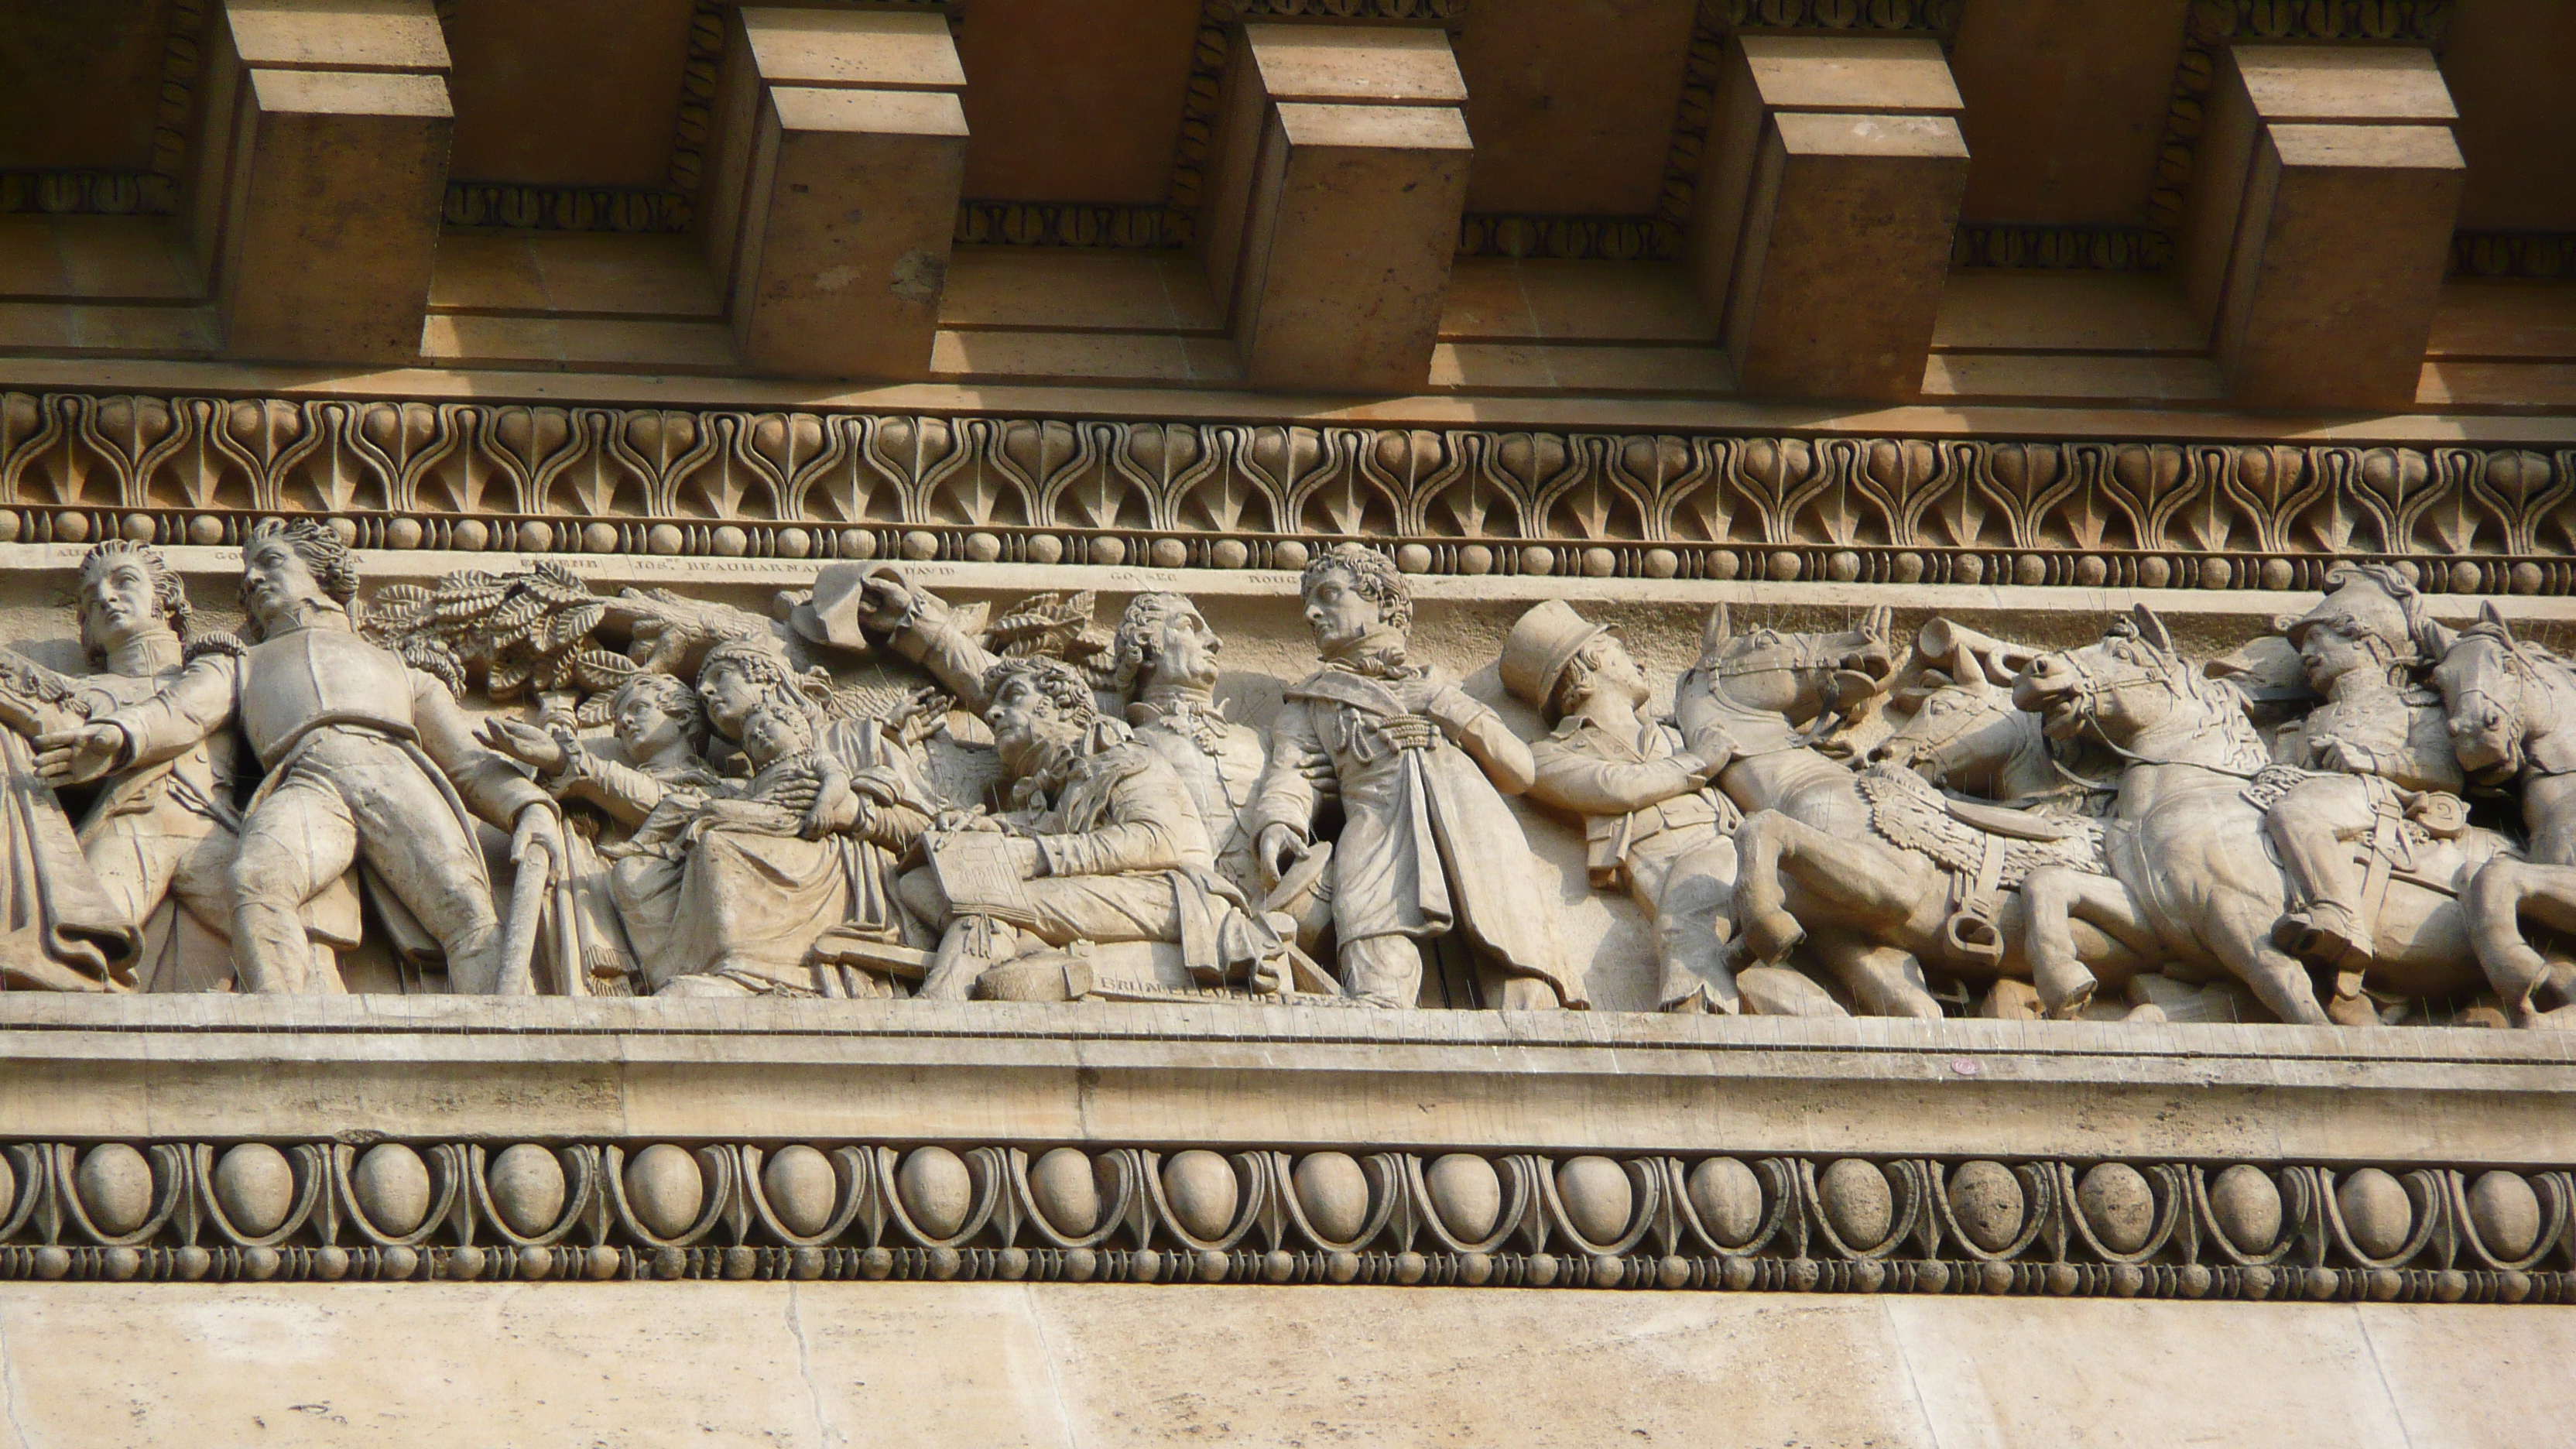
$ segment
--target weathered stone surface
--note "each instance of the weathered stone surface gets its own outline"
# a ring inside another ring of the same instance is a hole
[[[2391,1257],[2403,1247],[2413,1227],[2414,1207],[2406,1190],[2394,1176],[2378,1168],[2362,1168],[2344,1177],[2336,1186],[2336,1197],[2345,1228],[2358,1248],[2374,1257]]]
[[[550,1149],[524,1141],[493,1155],[486,1168],[486,1179],[494,1208],[512,1229],[525,1237],[539,1235],[559,1221],[567,1201],[567,1183],[562,1164]]]
[[[1436,1158],[1426,1167],[1425,1180],[1433,1207],[1450,1234],[1469,1242],[1480,1241],[1490,1235],[1498,1224],[1502,1201],[1500,1180],[1489,1160],[1470,1153],[1450,1153]]]
[[[1163,1187],[1174,1216],[1184,1228],[1199,1238],[1221,1238],[1233,1221],[1239,1201],[1239,1187],[1234,1166],[1218,1153],[1194,1148],[1175,1155],[1164,1162],[1162,1169]]]
[[[510,1395],[521,1434],[580,1442],[825,1445],[865,1437],[972,1443],[1199,1442],[1219,1423],[1237,1443],[1288,1444],[1322,1414],[1379,1443],[1428,1445],[1453,1430],[1487,1443],[1594,1445],[1603,1436],[1704,1439],[1711,1383],[1741,1391],[1729,1434],[1745,1442],[2044,1445],[2115,1422],[2218,1443],[2319,1433],[2368,1449],[2501,1443],[2554,1420],[2551,1387],[2525,1367],[2576,1352],[2564,1311],[2446,1310],[2436,1305],[2174,1304],[1904,1296],[1816,1301],[1733,1295],[1373,1289],[1281,1293],[1247,1288],[690,1283],[621,1285],[600,1294],[545,1285],[332,1285],[223,1289],[101,1284],[0,1287],[0,1322],[13,1381],[59,1389],[19,1397],[18,1422],[32,1444],[196,1445],[237,1435],[305,1446],[490,1434],[492,1394]],[[475,1344],[471,1358],[431,1349],[440,1375],[368,1373],[349,1366],[435,1344]],[[2083,1366],[2145,1356],[2159,1380],[2088,1375]],[[889,1363],[940,1371],[943,1392],[923,1395]],[[635,1375],[625,1365],[679,1358],[701,1365],[695,1373]],[[166,1345],[148,1364],[114,1348],[140,1340]],[[1504,1373],[1526,1375],[1522,1394],[1490,1392]],[[484,1397],[455,1394],[458,1377],[488,1385]],[[1208,1376],[1211,1353],[1243,1372]]]
[[[154,1186],[151,1168],[141,1153],[125,1143],[109,1142],[90,1149],[81,1156],[74,1178],[81,1206],[104,1232],[120,1235],[138,1230],[149,1217]]]
[[[215,1199],[233,1225],[249,1236],[265,1236],[282,1226],[294,1206],[296,1186],[292,1169],[283,1153],[265,1143],[244,1143],[226,1150],[216,1161],[212,1183]]]
[[[1951,1174],[1947,1189],[1951,1209],[1960,1228],[1977,1246],[1991,1252],[2005,1248],[2021,1230],[2027,1205],[2019,1179],[2004,1165],[1988,1160],[1977,1160],[1963,1165]]]
[[[1701,1223],[1722,1247],[1739,1247],[1750,1241],[1759,1229],[1766,1206],[1762,1184],[1751,1168],[1734,1157],[1713,1157],[1693,1167],[1688,1182],[1692,1205]]]
[[[2143,1174],[2125,1162],[2104,1162],[2087,1170],[2077,1184],[2077,1204],[2094,1235],[2113,1252],[2132,1253],[2144,1247],[2154,1229],[2156,1207],[2153,1194]]]
[[[1355,1159],[1342,1152],[1309,1153],[1297,1161],[1293,1181],[1300,1203],[1310,1222],[1325,1236],[1342,1241],[1353,1240],[1365,1226],[1371,1205],[1368,1179]]]
[[[372,1226],[385,1235],[396,1237],[407,1236],[424,1224],[432,1204],[432,1183],[427,1166],[416,1151],[402,1143],[381,1143],[360,1154],[351,1172],[351,1184],[356,1201]]]
[[[964,1161],[947,1148],[933,1145],[918,1147],[904,1157],[895,1180],[903,1207],[930,1237],[951,1237],[962,1229],[973,1202],[973,1182]]]
[[[822,1232],[829,1225],[840,1192],[837,1175],[831,1163],[820,1151],[803,1144],[792,1144],[769,1156],[762,1168],[762,1188],[770,1208],[791,1231],[808,1236]]]
[[[1035,1206],[1057,1232],[1070,1236],[1083,1236],[1096,1229],[1102,1207],[1102,1197],[1094,1163],[1078,1149],[1059,1146],[1043,1154],[1031,1165],[1029,1179]]]
[[[1619,1164],[1605,1157],[1581,1156],[1564,1163],[1557,1171],[1557,1186],[1569,1220],[1584,1237],[1599,1244],[1617,1240],[1628,1228],[1634,1201],[1634,1188]]]
[[[2470,1220],[2482,1245],[2497,1257],[2510,1260],[2525,1257],[2538,1243],[2543,1219],[2540,1203],[2527,1178],[2513,1172],[2498,1170],[2482,1174],[2470,1183],[2467,1198]]]
[[[648,1231],[660,1237],[677,1237],[695,1221],[704,1203],[705,1182],[697,1161],[685,1148],[660,1142],[645,1148],[624,1165],[624,1190],[629,1208]]]
[[[1826,1217],[1844,1243],[1856,1249],[1871,1249],[1886,1239],[1894,1223],[1895,1199],[1891,1183],[1876,1163],[1846,1157],[1833,1162],[1816,1175],[1818,1192]]]
[[[2220,1172],[2210,1183],[2210,1201],[2213,1216],[2230,1243],[2241,1252],[2260,1255],[2271,1250],[2279,1236],[2284,1211],[2279,1189],[2268,1174],[2248,1164],[2236,1164]]]

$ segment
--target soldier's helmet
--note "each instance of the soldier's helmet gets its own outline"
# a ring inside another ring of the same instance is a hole
[[[2429,637],[2429,623],[2419,591],[2395,567],[2383,564],[2362,564],[2337,569],[2326,581],[2324,598],[2308,612],[2282,623],[2279,628],[2293,647],[2300,647],[2309,630],[2321,624],[2334,624],[2356,637],[2380,640],[2392,664],[2414,666],[2425,662],[2434,654]]]

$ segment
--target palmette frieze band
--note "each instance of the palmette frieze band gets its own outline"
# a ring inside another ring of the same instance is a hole
[[[1371,1152],[991,1145],[521,1143],[10,1143],[0,1279],[80,1281],[384,1281],[729,1279],[1351,1284],[2540,1304],[2576,1301],[2568,1171],[2125,1161]]]
[[[1229,569],[1302,567],[1320,541],[1392,542],[1407,573],[2246,589],[2320,588],[2336,560],[2395,559],[2428,591],[2559,596],[2576,586],[2575,450],[1686,435],[604,408],[0,393],[0,539],[237,544],[261,515],[337,514],[357,545],[563,554],[1104,563]]]

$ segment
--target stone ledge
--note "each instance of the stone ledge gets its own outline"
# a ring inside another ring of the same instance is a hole
[[[873,1138],[881,1140],[1568,1150],[2143,1156],[2199,1160],[2562,1165],[2576,1092],[2576,1038],[2561,1034],[2256,1026],[1677,1018],[1643,1014],[1370,1013],[1341,1009],[1075,1004],[568,1001],[558,999],[165,997],[116,999],[0,996],[0,1132],[73,1138],[455,1136],[480,1140]]]

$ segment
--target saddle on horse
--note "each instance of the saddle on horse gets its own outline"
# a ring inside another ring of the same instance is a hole
[[[2003,892],[2018,889],[2033,871],[2049,866],[2063,866],[2090,874],[2107,874],[2101,824],[2088,818],[2052,816],[1946,795],[1909,768],[1877,764],[1856,776],[1857,789],[1869,806],[1872,831],[1893,846],[1925,855],[1947,872],[1951,890],[1950,910],[1941,929],[1944,945],[1968,963],[1991,966],[2001,961],[2005,946],[1997,920]]]

